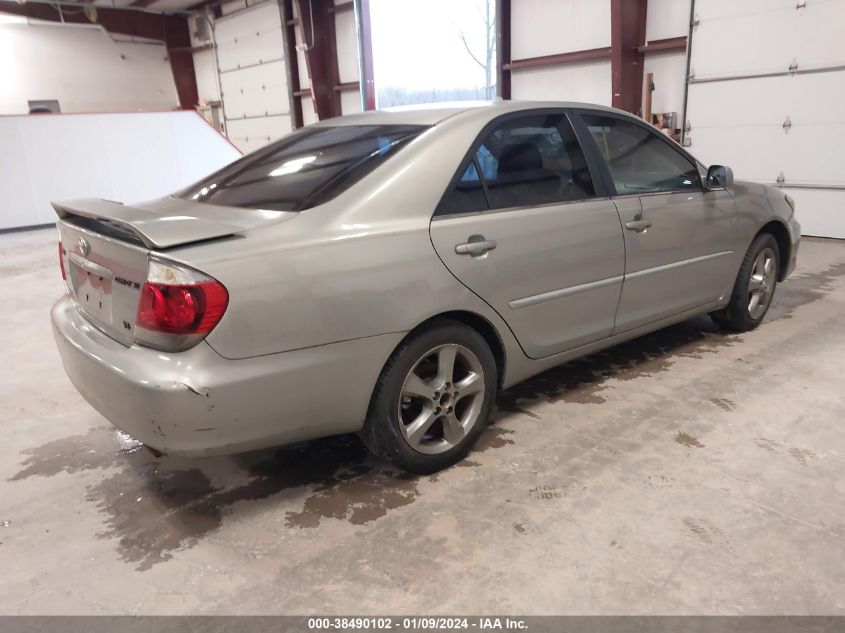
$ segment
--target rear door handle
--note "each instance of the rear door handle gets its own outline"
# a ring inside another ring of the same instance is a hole
[[[471,235],[466,243],[459,244],[455,246],[455,252],[460,255],[469,255],[475,257],[483,255],[497,247],[497,242],[494,240],[487,240],[483,235]]]
[[[652,223],[649,219],[642,219],[634,220],[626,222],[625,225],[626,229],[634,231],[639,233],[645,232],[648,228],[652,226]]]

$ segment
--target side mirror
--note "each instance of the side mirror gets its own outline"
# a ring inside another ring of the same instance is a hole
[[[732,169],[728,167],[719,165],[713,165],[709,167],[707,174],[707,187],[710,189],[723,189],[732,186],[734,182],[734,178]]]

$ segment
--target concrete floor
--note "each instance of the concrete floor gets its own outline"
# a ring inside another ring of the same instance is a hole
[[[54,230],[0,235],[0,262],[5,298],[0,307],[0,341],[5,357],[0,369],[0,614],[113,613],[440,613],[843,614],[845,603],[845,242],[804,239],[797,275],[779,288],[767,321],[755,333],[728,336],[716,332],[708,319],[696,319],[544,374],[500,396],[498,417],[468,461],[436,476],[417,478],[400,475],[371,462],[353,437],[316,442],[303,449],[197,461],[151,455],[120,436],[77,395],[63,373],[50,333],[47,308],[61,292]]]

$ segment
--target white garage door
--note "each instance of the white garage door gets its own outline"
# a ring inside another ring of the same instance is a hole
[[[845,21],[845,0],[695,0],[687,107],[688,139],[692,153],[704,162],[730,165],[738,178],[776,184],[796,199],[804,234],[845,239],[845,47],[841,28]]]
[[[291,122],[281,20],[278,4],[272,0],[216,20],[215,29],[226,132],[231,141],[244,152],[250,152],[290,132]]]

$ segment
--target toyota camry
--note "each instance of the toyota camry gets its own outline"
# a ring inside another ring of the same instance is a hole
[[[735,181],[729,167],[703,165],[671,139],[632,115],[605,107],[571,103],[500,102],[478,107],[450,107],[371,112],[328,120],[299,130],[238,160],[187,189],[149,203],[128,205],[102,200],[58,201],[59,257],[68,292],[51,309],[54,332],[66,372],[84,398],[115,425],[157,451],[191,455],[231,453],[344,433],[358,433],[374,454],[412,472],[432,472],[461,460],[485,429],[498,391],[558,364],[703,313],[729,331],[750,331],[763,320],[777,286],[794,268],[800,236],[792,199],[774,187]]]

